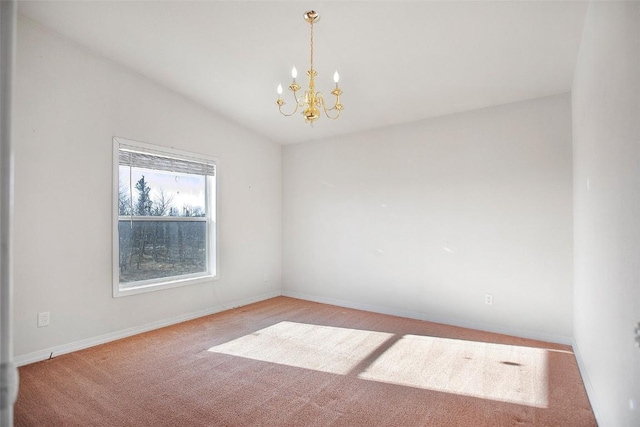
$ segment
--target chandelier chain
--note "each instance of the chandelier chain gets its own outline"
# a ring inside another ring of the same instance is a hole
[[[314,34],[313,19],[310,23],[310,69],[313,70],[313,66],[314,46]]]

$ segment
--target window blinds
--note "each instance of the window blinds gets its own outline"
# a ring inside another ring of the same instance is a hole
[[[200,160],[186,158],[164,153],[146,151],[141,153],[140,148],[127,146],[120,143],[119,150],[119,165],[124,166],[135,167],[172,172],[210,176],[215,176],[215,164]]]

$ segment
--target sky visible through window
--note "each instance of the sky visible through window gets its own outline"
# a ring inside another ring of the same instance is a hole
[[[134,206],[139,195],[136,184],[144,175],[147,186],[150,188],[150,199],[155,202],[161,198],[161,192],[164,192],[165,200],[170,200],[170,206],[175,208],[178,216],[184,216],[185,209],[191,212],[205,212],[206,201],[205,192],[205,176],[155,170],[124,166],[119,166],[119,179],[120,191],[132,199]]]

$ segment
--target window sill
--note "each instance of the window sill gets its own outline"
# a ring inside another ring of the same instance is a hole
[[[216,275],[207,275],[205,276],[183,278],[157,283],[143,284],[130,287],[121,287],[121,284],[114,284],[113,298],[151,292],[191,285],[216,281],[219,277]]]

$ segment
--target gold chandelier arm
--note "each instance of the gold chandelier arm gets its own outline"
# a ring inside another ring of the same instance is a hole
[[[287,113],[283,112],[282,107],[282,106],[286,104],[284,100],[279,97],[276,102],[277,106],[278,104],[279,111],[283,116],[288,117],[289,117],[297,113],[298,109],[302,106],[300,101],[297,96],[298,85],[294,83],[293,84],[289,86],[289,88],[293,93],[294,98],[295,102],[295,108],[291,113]]]
[[[278,105],[279,111],[283,116],[288,117],[289,117],[295,114],[298,110],[298,105],[296,102],[296,106],[295,108],[292,112],[288,114],[282,111],[282,105],[286,104],[280,99],[276,102]]]
[[[337,97],[333,107],[327,108],[323,95],[319,91],[317,94],[317,98],[319,99],[326,117],[333,120],[339,118],[340,114],[344,107],[340,103],[339,95],[342,93],[339,89],[335,89],[332,94]],[[332,111],[337,111],[337,113],[333,116],[328,113]]]

